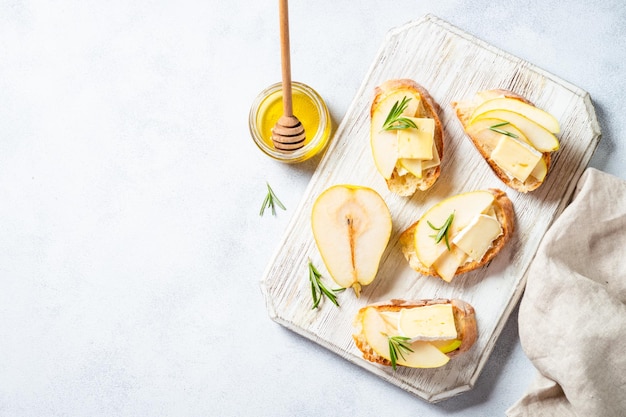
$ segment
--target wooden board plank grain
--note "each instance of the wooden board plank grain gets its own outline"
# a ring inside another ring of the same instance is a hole
[[[270,317],[282,325],[323,346],[383,379],[431,402],[437,402],[472,388],[485,364],[509,315],[522,294],[527,270],[547,229],[566,206],[578,179],[587,165],[600,139],[600,131],[589,95],[580,89],[522,60],[481,41],[435,16],[429,15],[389,32],[352,103],[311,179],[304,196],[263,276],[261,284]],[[314,242],[310,226],[311,207],[317,196],[329,186],[344,183],[372,187],[384,198],[392,214],[393,230],[375,282],[364,288],[360,299],[348,292],[340,294],[340,309],[327,302],[318,310],[312,310],[307,264],[310,259],[331,282]],[[439,279],[420,276],[409,268],[399,248],[398,236],[428,208],[442,199],[461,192],[492,187],[505,190],[513,202],[516,214],[516,232],[507,246],[487,267],[459,276],[450,285]],[[475,306],[479,331],[478,341],[471,350],[439,369],[410,369],[400,367],[397,371],[364,361],[352,340],[353,319],[358,309],[368,304],[393,298],[416,299],[437,297],[462,299]],[[561,149],[554,154],[551,171],[543,186],[531,193],[522,194],[506,187],[498,180],[464,134],[449,102],[471,97],[477,90],[503,88],[515,91],[554,115],[561,123]],[[390,193],[374,166],[369,145],[369,112],[374,87],[391,78],[410,78],[425,86],[442,108],[441,118],[446,134],[441,178],[430,190],[407,199]]]

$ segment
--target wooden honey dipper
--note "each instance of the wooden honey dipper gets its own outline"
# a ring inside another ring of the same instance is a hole
[[[276,149],[283,151],[294,151],[303,147],[306,137],[304,127],[297,117],[293,115],[292,94],[289,35],[288,10],[287,0],[279,0],[280,37],[281,51],[282,84],[283,104],[283,113],[272,130],[272,141]]]

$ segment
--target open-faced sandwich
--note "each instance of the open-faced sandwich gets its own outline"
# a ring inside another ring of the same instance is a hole
[[[513,205],[505,192],[497,189],[490,189],[463,193],[448,198],[436,204],[425,212],[419,219],[400,235],[400,244],[404,255],[408,261],[411,268],[423,275],[438,276],[449,283],[456,275],[474,270],[485,265],[499,253],[514,232],[514,216]]]
[[[434,184],[440,173],[440,164],[443,157],[443,140],[444,134],[438,114],[440,110],[439,106],[424,87],[409,79],[392,79],[383,83],[375,89],[373,101],[371,105],[371,128],[370,132],[371,148],[376,168],[384,178],[390,191],[403,196],[411,196],[418,190],[426,190]]]
[[[366,360],[384,365],[392,366],[395,370],[397,365],[416,368],[434,368],[443,366],[453,357],[468,350],[477,340],[477,328],[474,308],[466,302],[455,299],[435,299],[414,301],[396,300],[370,305],[360,309],[355,319],[356,332],[352,335],[356,345]]]
[[[467,135],[494,172],[507,186],[524,193],[537,189],[543,182],[550,168],[551,152],[558,150],[560,146],[559,141],[554,134],[560,131],[559,122],[550,114],[536,107],[522,96],[506,90],[488,90],[479,92],[471,99],[451,103]]]

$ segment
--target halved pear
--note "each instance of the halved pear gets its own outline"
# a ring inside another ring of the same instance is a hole
[[[368,344],[378,355],[391,361],[388,336],[398,336],[397,330],[389,326],[375,307],[369,307],[365,311],[362,317],[362,326],[363,332]],[[398,355],[397,364],[400,365],[415,368],[433,368],[445,365],[451,359],[431,343],[423,341],[417,341],[410,344],[411,352],[402,351],[402,355]]]
[[[558,150],[560,146],[558,139],[549,131],[540,125],[520,114],[507,110],[502,110],[498,109],[485,112],[477,116],[469,126],[482,119],[497,119],[507,121],[521,131],[532,145],[540,152],[549,152]]]
[[[533,121],[543,127],[550,132],[555,133],[559,133],[560,127],[558,120],[550,114],[534,106],[517,99],[506,97],[499,97],[484,102],[475,109],[470,119],[470,124],[480,116],[485,113],[494,110],[505,110],[517,113]]]
[[[398,143],[396,130],[383,130],[382,128],[389,113],[396,102],[402,101],[405,97],[409,99],[407,107],[403,113],[403,116],[414,117],[419,108],[421,99],[418,93],[403,89],[395,90],[384,96],[373,110],[371,116],[370,138],[372,153],[376,168],[385,179],[390,179],[398,159]]]
[[[392,228],[391,215],[387,206],[382,198],[377,192],[370,188],[350,185],[335,185],[320,194],[313,205],[311,221],[314,238],[323,260],[333,280],[343,288],[353,288],[358,298],[362,286],[371,283],[376,276],[381,258],[390,238]]]
[[[491,192],[482,190],[459,194],[439,202],[424,213],[416,225],[414,238],[416,255],[421,263],[429,269],[447,249],[443,238],[438,244],[432,236],[438,232],[430,228],[429,222],[435,227],[441,227],[452,213],[454,213],[454,219],[448,230],[449,241],[457,233],[471,222],[474,217],[485,212],[490,208],[494,201],[494,196]]]

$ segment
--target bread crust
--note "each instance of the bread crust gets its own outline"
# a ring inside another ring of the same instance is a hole
[[[522,193],[526,193],[534,190],[541,186],[544,180],[539,180],[531,176],[523,183],[517,179],[509,177],[490,157],[490,150],[486,148],[475,136],[470,134],[467,129],[472,115],[477,106],[483,102],[477,102],[473,100],[465,101],[452,102],[451,105],[463,127],[467,137],[469,138],[495,174],[505,185]],[[481,94],[488,96],[513,98],[534,106],[534,104],[525,98],[511,91],[502,89],[494,89],[481,92]],[[549,173],[551,161],[551,152],[542,152],[542,158],[545,162]]]
[[[375,88],[374,93],[374,98],[370,110],[370,116],[373,115],[375,109],[388,93],[399,90],[405,90],[418,93],[422,99],[421,114],[416,115],[416,117],[432,118],[435,122],[435,127],[434,142],[438,151],[440,160],[443,161],[444,149],[444,132],[439,115],[441,108],[426,89],[416,82],[410,79],[392,79],[384,82]],[[400,176],[395,168],[390,179],[386,180],[387,185],[390,191],[402,196],[411,196],[418,190],[424,191],[431,187],[439,177],[441,170],[441,164],[424,171],[421,179],[410,173]]]
[[[494,240],[491,247],[485,254],[481,260],[468,262],[460,266],[456,271],[455,276],[461,274],[477,269],[485,265],[493,259],[502,249],[509,240],[515,229],[515,216],[512,202],[504,191],[497,189],[488,189],[494,196],[494,201],[493,205],[496,216],[502,227],[502,234]],[[422,219],[419,219],[401,234],[399,240],[401,249],[411,268],[423,275],[434,276],[439,276],[433,266],[429,268],[422,264],[417,256],[415,248],[414,237],[415,228]]]
[[[374,307],[379,311],[398,311],[404,308],[415,308],[432,305],[441,304],[452,304],[458,338],[462,344],[455,350],[445,354],[452,358],[470,349],[476,341],[478,333],[474,308],[467,302],[457,299],[435,299],[409,300],[393,299],[387,302],[372,304],[362,308],[358,312],[355,318],[355,326],[357,331],[352,335],[356,345],[363,355],[366,360],[384,365],[391,366],[391,362],[387,359],[377,354],[369,345],[363,331],[362,324],[362,318],[367,308]]]

